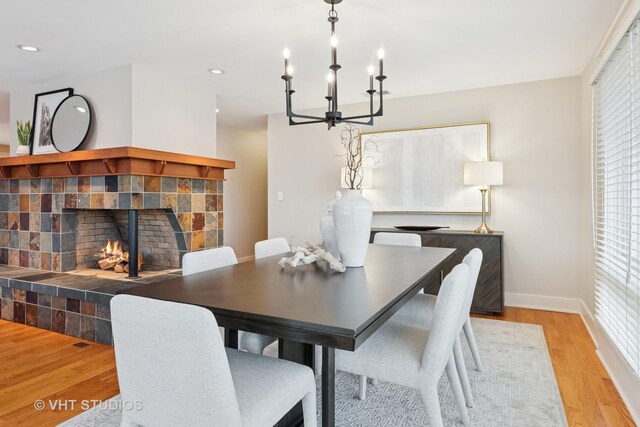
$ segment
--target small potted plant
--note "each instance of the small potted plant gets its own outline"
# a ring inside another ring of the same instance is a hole
[[[21,156],[30,154],[30,145],[31,129],[32,129],[30,120],[23,123],[22,121],[17,121],[17,132],[18,146],[16,150],[16,155]]]

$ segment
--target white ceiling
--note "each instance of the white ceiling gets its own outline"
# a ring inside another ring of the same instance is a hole
[[[93,72],[130,63],[145,63],[161,65],[215,88],[219,96],[219,122],[255,131],[265,127],[264,114],[284,111],[282,48],[290,47],[294,68],[295,108],[323,107],[329,55],[328,5],[321,0],[81,0],[21,0],[3,1],[0,7],[0,90]],[[345,0],[337,7],[340,19],[338,24],[341,103],[364,101],[362,95],[368,84],[366,70],[380,45],[386,49],[385,72],[388,76],[387,88],[397,97],[552,78],[581,74],[614,18],[623,0]],[[22,52],[14,46],[19,43],[32,44],[43,49],[37,54]],[[217,77],[206,72],[211,66],[227,70],[225,75]]]

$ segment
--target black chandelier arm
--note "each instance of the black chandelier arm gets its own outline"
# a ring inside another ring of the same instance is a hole
[[[374,92],[370,92],[370,114],[345,117],[340,121],[349,123],[350,121],[355,120],[366,118],[370,118],[371,125],[374,117],[379,117],[383,115],[383,92],[382,81],[380,81],[380,105],[378,109],[374,114],[373,109],[373,102]],[[359,124],[369,124],[369,123],[356,123]]]
[[[315,120],[319,120],[325,123],[328,119],[325,117],[314,116],[308,115],[299,114],[292,112],[288,112],[287,115],[290,118],[297,118]]]
[[[290,101],[288,98],[287,107],[287,115],[290,119],[295,118],[308,119],[313,121],[301,123],[296,123],[294,124],[316,123],[320,123],[322,122],[327,123],[331,122],[338,123],[344,122],[358,124],[364,124],[371,125],[374,117],[379,117],[383,115],[383,97],[381,94],[380,99],[380,104],[379,108],[375,113],[371,110],[370,114],[367,114],[345,117],[338,119],[334,119],[323,117],[300,114],[295,113],[290,110]],[[362,122],[353,122],[353,120],[363,119],[365,118],[370,118],[369,122],[364,123]],[[370,104],[371,108],[373,107],[373,101],[371,100]],[[371,98],[373,98],[373,94],[371,94]]]
[[[289,117],[289,125],[295,126],[296,125],[312,124],[317,123],[327,123],[327,120],[325,119],[319,119],[306,121],[302,122],[298,122],[294,121],[292,117]]]

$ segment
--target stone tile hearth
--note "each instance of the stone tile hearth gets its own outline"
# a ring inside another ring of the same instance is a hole
[[[149,269],[137,279],[125,279],[123,275],[92,269],[87,269],[65,273],[51,272],[20,267],[0,266],[0,319],[36,327],[100,343],[111,344],[110,301],[117,291],[147,283],[162,281],[181,274],[180,269],[158,272]]]

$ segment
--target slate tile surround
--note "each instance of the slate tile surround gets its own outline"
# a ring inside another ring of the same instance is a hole
[[[147,283],[166,280],[182,273],[178,270],[170,273],[133,280],[115,280],[86,275],[50,272],[26,268],[7,266],[0,266],[0,319],[23,324],[105,344],[112,344],[109,302],[118,290],[138,286]]]
[[[6,265],[59,272],[70,271],[76,269],[76,209],[164,209],[172,213],[177,227],[176,238],[180,246],[184,246],[180,253],[222,246],[223,242],[223,182],[198,179],[150,176],[115,175],[109,176],[55,178],[10,179],[0,180],[0,265]]]

